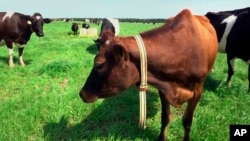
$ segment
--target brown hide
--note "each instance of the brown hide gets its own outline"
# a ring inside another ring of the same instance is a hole
[[[184,10],[176,16],[170,19],[163,25],[157,28],[140,34],[144,42],[147,51],[148,69],[148,83],[158,89],[162,104],[162,127],[159,140],[165,140],[165,135],[166,127],[169,121],[170,113],[169,104],[179,108],[183,102],[188,101],[187,109],[183,117],[183,124],[185,131],[184,140],[189,140],[189,134],[192,122],[193,113],[196,105],[201,95],[203,88],[203,82],[213,66],[216,57],[217,49],[217,42],[216,33],[214,29],[206,18],[202,16],[193,16],[189,10]],[[80,92],[80,95],[84,102],[92,102],[98,99],[119,94],[130,86],[140,82],[140,62],[138,46],[134,38],[129,36],[130,37],[113,37],[113,39],[109,40],[101,46],[99,51],[94,60],[94,66],[85,84]]]

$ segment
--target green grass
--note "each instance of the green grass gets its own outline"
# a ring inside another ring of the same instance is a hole
[[[39,39],[34,34],[25,48],[24,55],[24,61],[27,67],[22,67],[18,64],[17,51],[15,47],[15,68],[11,69],[8,66],[8,56],[6,47],[0,47],[0,66],[1,70],[0,77],[0,141],[35,141],[44,140],[48,141],[63,140],[95,140],[99,141],[108,140],[153,140],[157,139],[161,125],[160,121],[161,105],[156,89],[151,87],[147,93],[147,127],[144,131],[138,128],[139,113],[138,92],[134,86],[130,88],[120,95],[111,98],[98,100],[96,103],[88,104],[82,102],[78,94],[86,79],[92,67],[93,59],[96,52],[96,46],[93,45],[93,40],[97,37],[90,37],[86,38],[77,36],[69,35],[70,31],[71,23],[59,22],[54,22],[44,26],[45,37]],[[218,54],[215,66],[215,71],[210,74],[206,81],[203,95],[196,109],[191,135],[192,140],[197,141],[225,141],[229,140],[229,124],[250,124],[250,94],[246,92],[248,88],[247,71],[247,65],[237,59],[235,65],[236,70],[231,89],[227,88],[224,84],[227,75],[226,54]],[[173,117],[168,129],[168,139],[174,141],[182,140],[183,134],[183,128],[181,124],[181,118],[186,105],[179,109],[172,108]],[[121,23],[121,35],[134,35],[146,30],[159,26],[160,24]]]

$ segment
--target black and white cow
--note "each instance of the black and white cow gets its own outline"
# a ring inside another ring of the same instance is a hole
[[[22,14],[21,13],[11,12],[0,12],[0,41],[1,45],[6,44],[9,50],[9,65],[10,67],[14,67],[13,58],[14,53],[13,50],[13,43],[14,43],[18,46],[19,56],[19,62],[21,66],[25,66],[25,64],[23,61],[23,51],[25,46],[29,40],[31,36],[31,35],[34,31],[38,37],[42,37],[44,36],[43,29],[43,25],[44,23],[42,15],[39,13],[35,13],[31,16]]]
[[[82,25],[82,28],[87,29],[91,28],[89,27],[91,26],[87,23],[85,21]]]
[[[93,41],[96,43],[96,44],[99,51],[99,48],[101,45],[102,44],[107,41],[105,40],[107,39],[101,39],[101,37],[105,32],[109,31],[113,33],[114,33],[115,36],[118,36],[120,31],[120,29],[119,20],[117,19],[110,18],[107,18],[103,19],[101,27],[101,30],[99,35],[97,39]]]
[[[230,11],[210,12],[209,11],[206,15],[209,19],[211,23],[214,27],[217,33],[217,37],[219,44],[219,49],[218,47],[219,52],[224,52],[227,54],[228,74],[227,81],[227,85],[230,86],[231,84],[231,78],[234,73],[234,59],[239,58],[246,62],[249,66],[248,67],[248,73],[249,87],[248,91],[250,91],[250,37],[250,6],[249,8],[239,9],[234,10]]]

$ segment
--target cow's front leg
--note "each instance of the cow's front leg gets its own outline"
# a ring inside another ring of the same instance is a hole
[[[8,64],[9,62],[9,67],[12,68],[14,67],[13,59],[14,53],[13,48],[13,44],[11,40],[5,40],[5,42],[8,48],[9,60]]]
[[[226,82],[228,87],[231,87],[231,77],[233,76],[234,72],[234,62],[235,58],[231,57],[228,55],[227,58],[228,72],[227,82]]]
[[[187,107],[185,112],[182,118],[182,122],[184,129],[184,136],[183,141],[190,141],[190,133],[193,119],[193,115],[195,110],[195,108],[201,96],[203,88],[203,84],[199,85],[196,89],[194,93],[194,97],[189,100],[188,101]]]
[[[162,123],[161,130],[158,140],[161,141],[166,141],[166,138],[167,126],[171,119],[171,116],[170,105],[165,94],[160,91],[159,92],[162,106],[162,110],[161,123]]]
[[[8,48],[9,54],[9,67],[12,68],[14,67],[13,58],[14,54],[13,47],[12,48]]]
[[[24,67],[25,65],[24,61],[23,60],[23,54],[24,46],[26,45],[22,45],[18,44],[19,57],[19,61],[20,65]]]

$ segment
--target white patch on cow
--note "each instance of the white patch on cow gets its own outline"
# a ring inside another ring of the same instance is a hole
[[[36,16],[36,18],[38,21],[41,17],[42,16]]]
[[[2,23],[6,18],[11,18],[14,13],[15,12],[7,12],[2,19]]]
[[[22,44],[22,45],[18,43],[15,44],[19,47],[17,48],[24,48],[26,44]]]
[[[232,66],[232,70],[234,71],[234,62],[236,58],[234,58],[229,61],[231,66]]]
[[[4,40],[0,40],[0,46],[2,46],[6,45],[6,44]]]
[[[22,55],[20,56],[19,57],[19,61],[20,65],[24,67],[25,65],[24,61],[23,60],[23,55]]]
[[[236,22],[237,16],[233,15],[232,15],[228,17],[221,22],[221,24],[226,23],[226,27],[224,33],[220,42],[219,43],[219,52],[225,52],[225,50],[227,42],[227,38],[235,22]]]
[[[28,19],[27,24],[31,25],[32,24],[30,20],[29,21]]]
[[[9,54],[9,55],[13,55],[14,54],[13,47],[12,49],[8,48]]]
[[[13,47],[11,50],[10,48],[8,49],[9,53],[9,67],[12,67],[10,68],[14,67],[13,58],[14,54]]]
[[[111,44],[110,43],[110,40],[108,40],[104,43],[107,45]]]
[[[115,29],[115,36],[118,36],[120,31],[120,28],[118,19],[108,18],[107,18],[113,25]]]

